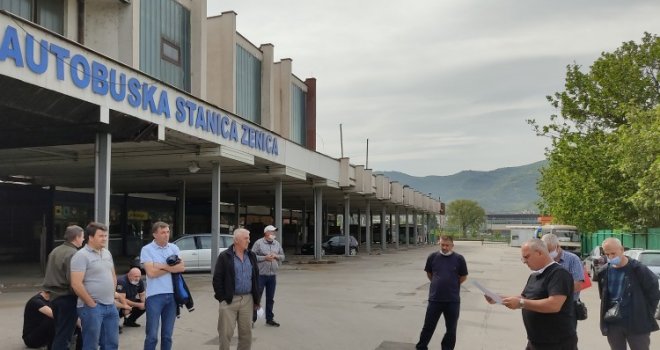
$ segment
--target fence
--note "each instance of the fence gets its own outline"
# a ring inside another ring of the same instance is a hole
[[[650,228],[647,233],[631,233],[614,230],[600,230],[594,233],[587,233],[582,235],[582,255],[585,256],[589,254],[595,247],[600,246],[605,239],[612,237],[618,238],[622,243],[624,247],[629,248],[656,249],[660,249],[660,228]]]

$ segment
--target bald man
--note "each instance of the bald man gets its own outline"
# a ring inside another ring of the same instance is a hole
[[[607,337],[611,350],[625,350],[627,344],[631,350],[650,350],[650,333],[659,329],[657,322],[654,318],[654,313],[660,298],[660,293],[657,276],[643,264],[624,255],[624,248],[619,239],[609,238],[603,241],[602,246],[608,261],[607,266],[598,273],[597,277],[600,297],[601,297],[600,326],[602,334]],[[606,312],[618,303],[620,310],[620,318],[612,319],[605,319]]]
[[[575,315],[572,297],[574,286],[573,279],[568,271],[555,262],[550,255],[545,243],[539,239],[532,239],[521,245],[521,260],[532,272],[520,296],[503,296],[502,304],[511,309],[522,309],[523,321],[527,332],[528,342],[526,350],[556,349],[569,350],[577,350],[577,336],[575,328]],[[486,297],[489,303],[495,303],[492,299]]]
[[[146,296],[144,284],[141,278],[141,270],[135,267],[130,269],[128,273],[117,278],[117,286],[116,291],[120,296],[125,298],[126,302],[131,308],[130,310],[123,309],[119,311],[119,317],[125,317],[123,325],[127,327],[140,327],[140,324],[136,323],[136,321],[145,311],[145,302]]]

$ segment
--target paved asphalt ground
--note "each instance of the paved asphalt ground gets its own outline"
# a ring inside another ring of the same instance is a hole
[[[275,308],[276,320],[282,324],[280,328],[267,327],[261,319],[253,331],[253,350],[342,349],[361,350],[414,349],[424,318],[428,284],[423,268],[427,255],[438,248],[431,245],[396,251],[388,251],[380,255],[329,258],[336,264],[298,264],[295,256],[284,266],[278,277]],[[482,246],[480,242],[456,242],[455,250],[467,258],[469,273],[468,281],[463,285],[461,311],[456,349],[524,349],[526,337],[519,310],[510,310],[500,305],[487,305],[482,295],[469,281],[475,280],[501,294],[519,294],[530,271],[520,261],[519,249],[498,244]],[[189,313],[185,310],[175,324],[174,349],[217,349],[217,302],[213,299],[210,274],[185,274],[195,300],[196,311]],[[5,286],[0,295],[0,350],[24,349],[21,337],[23,307],[28,298],[35,293],[37,277],[26,277],[24,283],[19,283],[14,275],[12,287]],[[578,324],[579,349],[608,349],[607,341],[599,332],[597,314],[598,303],[597,288],[595,286],[583,292],[582,298],[589,310],[589,319]],[[144,336],[144,327],[126,329],[120,336],[120,349],[141,349]],[[430,349],[440,349],[440,341],[444,332],[442,319],[430,345]],[[652,349],[660,345],[660,332],[654,332],[651,337]],[[0,283],[12,279],[3,268]],[[144,323],[143,315],[137,323]]]

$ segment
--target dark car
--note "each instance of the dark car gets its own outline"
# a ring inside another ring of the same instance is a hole
[[[598,246],[594,247],[587,257],[584,260],[584,264],[585,268],[591,277],[592,281],[596,281],[596,276],[598,272],[607,262],[607,260],[604,254],[602,247]]]
[[[345,245],[346,239],[344,235],[337,235],[333,236],[330,236],[325,239],[322,244],[322,255],[341,255],[345,254]],[[314,255],[314,243],[305,243],[301,248],[301,254],[306,255]],[[352,236],[350,236],[350,242],[349,255],[356,255],[358,251],[358,243],[356,239]]]

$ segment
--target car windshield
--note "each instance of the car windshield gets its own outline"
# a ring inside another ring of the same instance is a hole
[[[639,255],[639,261],[645,265],[648,266],[660,266],[660,252],[644,252]]]

